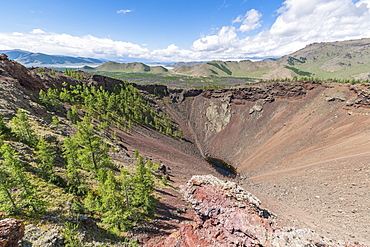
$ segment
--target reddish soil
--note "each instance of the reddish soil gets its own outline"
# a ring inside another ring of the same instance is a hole
[[[222,159],[238,168],[239,175],[236,180],[241,185],[261,199],[265,207],[277,214],[281,225],[311,228],[324,236],[349,241],[358,241],[370,245],[370,191],[370,147],[368,143],[370,139],[370,109],[360,105],[350,106],[345,102],[349,100],[356,101],[359,95],[350,89],[350,85],[329,83],[324,85],[318,84],[298,90],[291,94],[279,92],[275,87],[271,89],[272,95],[262,91],[265,101],[239,97],[236,101],[227,90],[213,95],[189,97],[180,103],[169,103],[160,106],[168,111],[180,125],[184,131],[186,141],[176,140],[149,130],[138,130],[128,134],[122,134],[123,140],[130,150],[139,149],[142,154],[151,156],[155,159],[160,160],[171,169],[169,173],[173,187],[177,188],[193,175],[208,174],[215,174],[214,169],[204,161],[204,156],[210,156]],[[229,104],[231,115],[230,122],[224,126],[220,132],[208,129],[209,123],[207,113],[211,100],[221,108],[224,101]],[[173,213],[175,208],[179,205],[186,207],[176,189],[169,189],[159,193],[163,198],[163,208]],[[167,217],[170,227],[161,232],[168,234],[183,221],[187,221],[192,215],[181,215],[184,219],[166,216],[166,210],[162,210],[163,217]],[[263,107],[258,111],[250,111],[257,103]]]

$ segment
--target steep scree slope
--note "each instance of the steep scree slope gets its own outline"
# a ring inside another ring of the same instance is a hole
[[[263,201],[267,207],[279,215],[286,216],[294,226],[308,226],[322,233],[335,238],[355,239],[370,243],[369,213],[370,205],[369,195],[370,169],[370,148],[368,144],[370,137],[370,115],[368,85],[356,85],[328,83],[319,84],[312,82],[296,82],[294,83],[262,83],[235,89],[208,90],[194,97],[186,97],[179,103],[172,104],[170,109],[182,118],[182,127],[187,138],[197,145],[201,154],[222,159],[235,166],[239,173],[239,182]]]

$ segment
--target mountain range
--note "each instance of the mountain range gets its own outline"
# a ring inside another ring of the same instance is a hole
[[[100,64],[105,61],[97,59],[92,58],[78,57],[67,56],[57,55],[50,55],[42,53],[35,53],[27,51],[19,50],[0,50],[0,54],[2,53],[6,54],[9,58],[27,66],[30,65],[40,66],[41,65],[69,65],[96,64]]]
[[[254,62],[250,60],[234,61],[217,61],[186,63],[181,62],[173,65],[175,68],[168,70],[161,66],[151,67],[141,63],[128,63],[130,64],[108,62],[96,68],[95,72],[147,73],[169,73],[182,75],[206,77],[246,77],[258,79],[280,79],[291,78],[312,77],[320,79],[339,79],[350,80],[357,79],[366,80],[370,79],[370,38],[365,39],[311,44],[302,49],[290,54],[277,59],[266,59]]]
[[[300,50],[277,59],[266,59],[254,62],[250,60],[234,61],[221,61],[221,60],[205,62],[180,62],[170,65],[174,69],[168,69],[162,66],[151,66],[138,62],[129,63],[107,62],[97,59],[90,58],[49,55],[41,53],[34,53],[20,50],[0,51],[0,53],[5,53],[10,58],[24,65],[72,65],[85,64],[83,65],[102,64],[95,68],[88,68],[88,70],[96,73],[103,72],[136,73],[176,74],[181,75],[205,77],[245,77],[257,79],[278,79],[291,78],[312,77],[320,79],[338,79],[351,80],[355,79],[370,80],[370,37],[357,40],[316,43],[311,44]]]
[[[298,77],[313,77],[321,79],[370,79],[370,38],[365,39],[335,42],[317,43],[308,45],[304,48],[293,53],[282,57],[278,59],[266,59],[261,61],[253,62],[249,60],[239,61],[213,61],[192,66],[181,66],[174,69],[170,72],[198,76],[222,76],[249,77],[261,79],[280,79]]]

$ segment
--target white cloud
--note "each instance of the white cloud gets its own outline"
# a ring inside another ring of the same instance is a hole
[[[29,33],[34,34],[45,34],[45,32],[43,30],[39,29],[34,29]]]
[[[82,37],[78,37],[67,34],[48,33],[40,29],[34,29],[28,34],[15,32],[11,34],[0,33],[0,49],[21,49],[36,52],[42,52],[50,54],[55,54],[103,58],[115,60],[128,58],[145,59],[156,61],[185,61],[223,59],[242,59],[254,57],[281,56],[295,51],[302,48],[306,45],[315,42],[335,41],[370,37],[370,0],[361,0],[354,2],[354,0],[286,0],[277,12],[277,17],[270,29],[264,29],[256,33],[258,28],[262,26],[262,14],[257,10],[251,9],[243,15],[238,16],[228,25],[219,28],[215,34],[202,37],[194,41],[190,49],[181,49],[173,43],[164,49],[150,50],[143,45],[120,41],[115,41],[108,38],[98,38],[90,35]],[[254,35],[247,35],[250,30],[254,30]],[[122,10],[122,13],[129,13]]]
[[[133,12],[133,11],[129,9],[124,9],[126,10],[119,10],[118,9],[117,14],[124,14],[128,13]]]
[[[232,22],[230,26],[225,26],[220,30],[229,30],[229,32],[220,32],[216,35],[212,35],[201,38],[193,42],[192,50],[196,52],[203,52],[202,58],[213,57],[217,54],[219,59],[276,56],[281,56],[295,51],[302,48],[306,45],[315,42],[337,41],[344,40],[370,37],[370,0],[361,0],[355,3],[351,0],[286,0],[278,11],[278,16],[275,22],[269,30],[264,30],[255,35],[242,38],[239,32],[243,33],[258,28],[261,24],[260,19],[262,15],[258,11],[253,9],[248,11],[245,15],[240,15]],[[230,37],[226,42],[222,42],[225,36]],[[238,23],[242,23],[239,28],[234,28]]]
[[[99,38],[89,35],[81,37],[78,37],[67,34],[44,33],[41,36],[39,32],[32,32],[29,34],[24,34],[16,33],[8,34],[0,33],[0,47],[7,47],[11,49],[20,49],[35,52],[40,52],[50,54],[64,55],[79,56],[101,58],[114,59],[131,56],[138,56],[150,51],[149,50],[140,46],[141,45],[130,43],[131,42],[116,41],[106,38]]]
[[[258,10],[252,9],[248,11],[247,11],[245,15],[240,15],[231,23],[242,23],[239,29],[242,32],[246,32],[257,29],[257,28],[261,27],[261,24],[260,19],[262,16],[262,14],[257,11]]]
[[[233,46],[238,42],[237,35],[235,31],[237,29],[233,26],[223,26],[217,35],[213,35],[204,37],[195,41],[192,46],[192,50],[197,51],[221,51],[227,49],[228,49]]]
[[[177,45],[172,44],[167,47],[168,48],[162,49],[157,49],[141,55],[136,58],[143,58],[155,61],[171,62],[178,61],[191,61],[198,60],[198,56],[200,55],[192,51],[184,49],[180,49]]]

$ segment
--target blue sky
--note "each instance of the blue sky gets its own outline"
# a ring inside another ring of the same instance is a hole
[[[154,1],[146,0],[127,1],[109,0],[104,1],[90,0],[66,0],[62,1],[52,0],[0,0],[2,15],[0,19],[0,50],[9,49],[20,49],[51,54],[94,57],[122,61],[155,61],[164,62],[220,59],[225,60],[272,57],[278,57],[292,52],[314,42],[334,41],[370,37],[370,0],[287,0],[283,1],[261,0],[161,0]]]

